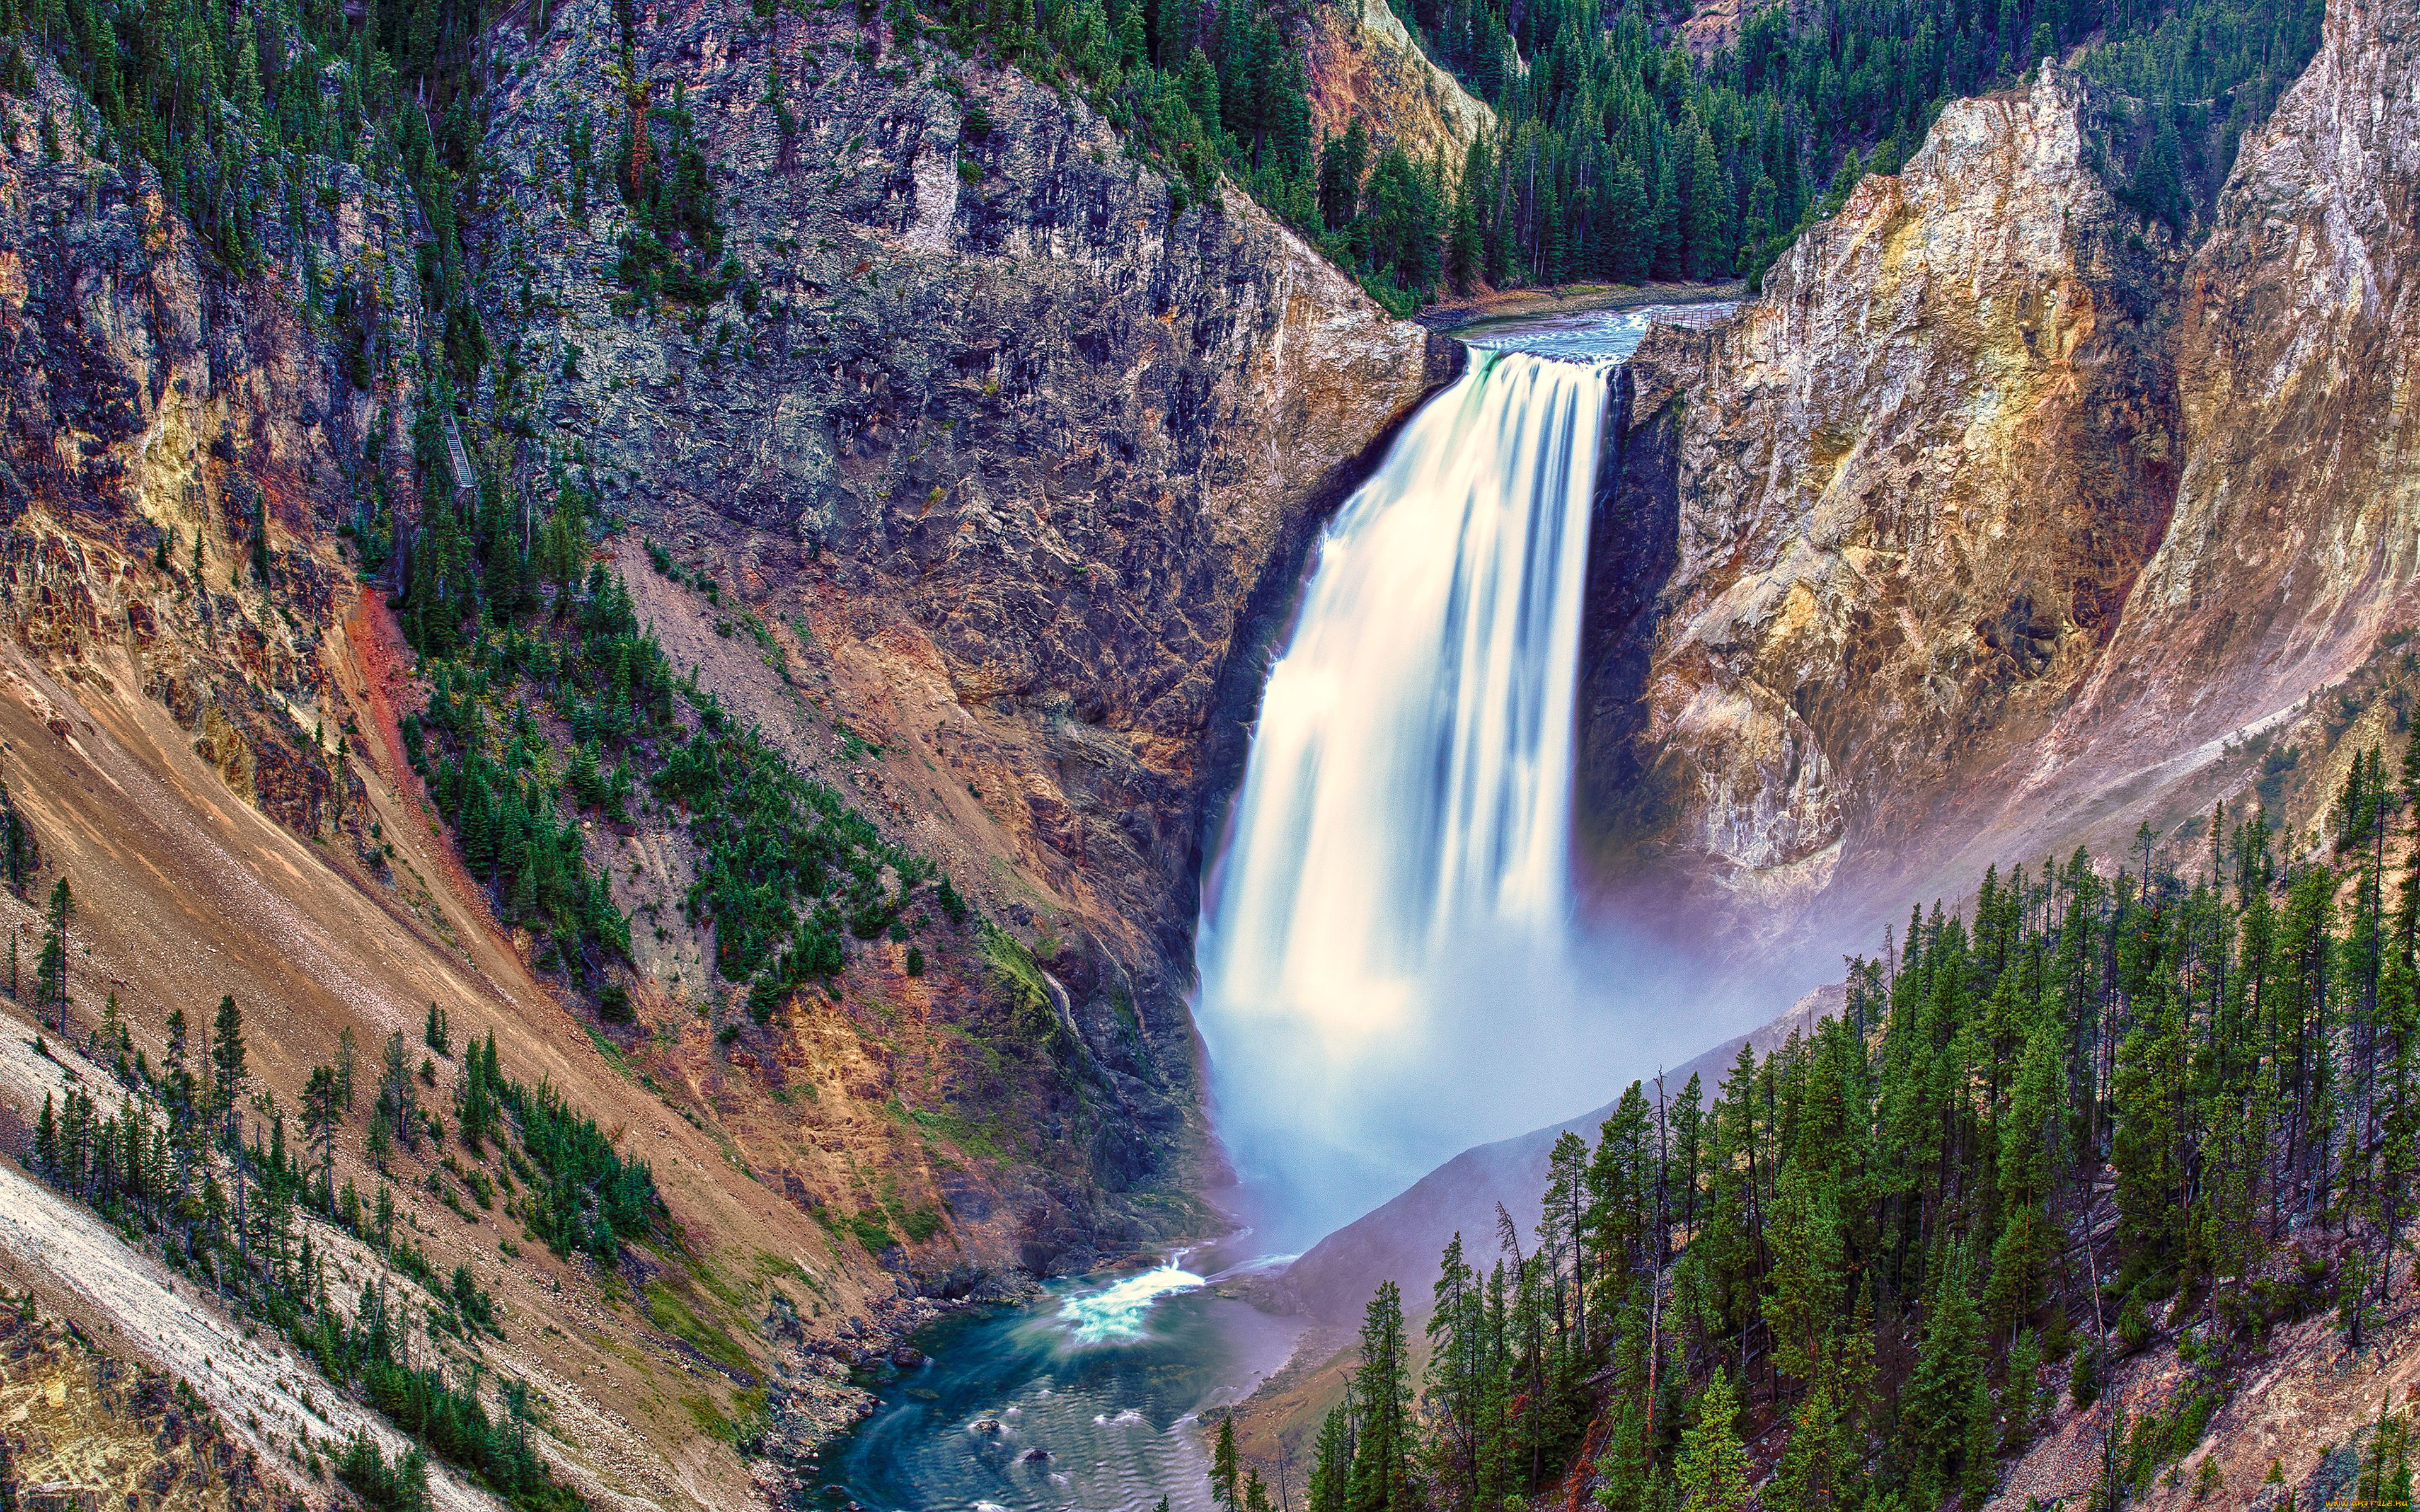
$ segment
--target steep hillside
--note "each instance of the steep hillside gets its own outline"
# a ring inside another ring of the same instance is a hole
[[[442,1505],[578,1494],[600,1505],[736,1505],[813,1482],[816,1447],[870,1400],[851,1376],[939,1308],[1216,1224],[1186,1187],[1212,1173],[1183,986],[1200,840],[1242,753],[1241,711],[1319,519],[1459,350],[1397,322],[1242,196],[1189,212],[1084,104],[927,42],[883,48],[847,20],[758,23],[717,7],[637,22],[675,172],[710,158],[728,264],[705,263],[706,304],[641,289],[611,141],[626,98],[600,88],[622,22],[603,4],[556,8],[538,40],[500,32],[487,152],[458,208],[410,121],[368,124],[360,164],[300,148],[271,159],[291,202],[200,238],[155,173],[40,56],[11,50],[0,109],[0,378],[8,408],[0,545],[0,748],[13,935],[0,1142],[68,1194],[12,1172],[11,1273],[129,1353],[191,1377],[274,1481],[323,1505],[348,1435],[406,1451],[377,1416],[406,1361],[535,1446],[507,1487],[474,1436],[425,1435]],[[794,903],[799,950],[734,967],[768,839],[848,881]],[[250,1052],[225,1129],[196,1133],[167,1068],[209,1041],[225,994]],[[566,1151],[642,1175],[644,1228],[597,1228]],[[97,1127],[134,1117],[178,1128],[177,1163],[92,1164]],[[359,1059],[360,1099],[302,1158],[318,1073]],[[57,883],[70,886],[63,1006],[37,968]],[[502,1086],[512,1112],[482,1136],[459,1123]],[[331,1329],[386,1353],[301,1359]],[[584,1147],[532,1109],[592,1123]],[[137,1250],[70,1199],[103,1205]]]

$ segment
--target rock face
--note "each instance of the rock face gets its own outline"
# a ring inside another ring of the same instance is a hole
[[[1710,336],[1659,330],[1634,366],[1621,491],[1672,524],[1669,548],[1655,529],[1599,532],[1598,580],[1654,581],[1653,553],[1669,551],[1652,653],[1617,676],[1622,633],[1608,617],[1591,628],[1592,703],[1600,712],[1584,768],[1583,806],[1614,844],[1685,858],[1696,881],[1765,910],[1801,906],[1829,886],[1847,856],[1893,848],[1969,798],[1975,778],[2044,732],[2108,641],[2134,577],[2161,536],[2176,486],[2177,419],[2161,292],[2177,254],[2140,239],[2084,155],[2090,106],[2078,81],[2053,72],[2025,94],[1953,103],[1900,175],[1867,178],[1838,215],[1804,237],[1737,320]]]
[[[98,651],[130,651],[147,694],[162,702],[228,785],[305,838],[328,838],[359,816],[360,783],[343,771],[329,639],[352,593],[321,548],[367,499],[373,471],[361,461],[382,395],[353,382],[342,345],[299,314],[304,240],[321,267],[376,288],[387,252],[409,241],[393,202],[349,165],[314,162],[326,193],[304,225],[272,224],[268,256],[286,277],[228,278],[167,204],[148,165],[91,156],[71,132],[44,148],[47,118],[74,119],[77,97],[46,68],[31,96],[8,102],[0,160],[0,621],[22,649],[76,675]],[[407,337],[416,299],[392,301]]]
[[[2266,727],[2381,652],[2381,637],[2413,623],[2420,434],[2403,395],[2414,379],[2414,193],[2420,190],[2420,6],[2333,4],[2319,55],[2242,153],[2195,246],[2123,209],[2094,165],[2102,107],[2076,80],[2054,71],[2024,94],[1952,104],[1900,176],[1868,178],[1836,217],[1807,234],[1736,321],[1712,336],[1659,331],[1633,364],[1624,451],[1613,465],[1593,571],[1583,804],[1606,886],[1715,903],[1767,948],[1823,932],[1865,940],[1911,890],[1963,893],[1987,864],[2181,825],[2257,780],[2236,737]]]
[[[2145,570],[2088,693],[2067,717],[2033,792],[2068,792],[2173,758],[2274,716],[2369,656],[2382,633],[2415,623],[2415,558],[2420,556],[2420,420],[2408,398],[2420,368],[2420,8],[2405,0],[2329,5],[2319,52],[2261,131],[2245,141],[2207,240],[2185,275],[2176,344],[2183,463],[2172,524]]]
[[[1312,250],[1240,196],[1174,214],[1167,188],[1093,113],[1026,78],[842,19],[753,21],[715,0],[656,5],[638,19],[635,55],[659,106],[678,100],[706,144],[737,279],[723,302],[697,313],[632,311],[613,270],[627,217],[605,164],[584,226],[562,189],[565,131],[582,116],[611,141],[623,97],[605,83],[618,36],[609,0],[573,0],[515,50],[526,62],[499,103],[489,142],[495,208],[482,234],[500,293],[529,284],[527,311],[498,300],[489,328],[518,332],[543,430],[593,461],[609,508],[706,570],[831,676],[831,715],[879,749],[867,811],[947,866],[992,917],[1025,937],[1067,1001],[1056,1006],[1112,1072],[1105,1123],[1121,1131],[1100,1174],[1121,1185],[1164,1171],[1173,1127],[1195,1116],[1193,1040],[1181,1002],[1207,805],[1238,768],[1262,659],[1320,521],[1369,464],[1390,427],[1450,373],[1460,348],[1389,318]]]
[[[1306,86],[1315,134],[1342,134],[1358,116],[1377,147],[1400,144],[1414,160],[1426,162],[1443,153],[1450,177],[1459,172],[1464,155],[1474,137],[1496,127],[1494,112],[1426,56],[1387,0],[1327,0],[1311,8],[1305,44]]]

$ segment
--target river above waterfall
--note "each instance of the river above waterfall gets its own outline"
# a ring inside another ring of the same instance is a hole
[[[880,1389],[876,1412],[829,1462],[848,1497],[876,1512],[1148,1512],[1164,1494],[1178,1512],[1209,1512],[1207,1459],[1195,1421],[1200,1411],[1238,1401],[1286,1359],[1304,1328],[1302,1319],[1272,1316],[1222,1292],[1180,1255],[1152,1270],[1052,1283],[1035,1302],[1019,1307],[952,1315],[917,1335],[927,1361]]]

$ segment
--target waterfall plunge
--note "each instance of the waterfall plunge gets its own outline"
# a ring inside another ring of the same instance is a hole
[[[1207,881],[1198,946],[1202,1026],[1211,1052],[1218,1121],[1243,1175],[1288,1227],[1314,1233],[1363,1210],[1458,1149],[1566,1110],[1533,1103],[1590,1081],[1517,1061],[1544,1052],[1540,1025],[1563,1020],[1575,993],[1568,963],[1570,810],[1577,658],[1590,517],[1609,377],[1647,325],[1635,314],[1523,338],[1524,350],[1474,348],[1466,375],[1421,409],[1326,532],[1292,640],[1269,678],[1224,848]]]

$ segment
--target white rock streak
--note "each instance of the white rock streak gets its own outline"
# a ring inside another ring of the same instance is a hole
[[[254,1338],[157,1261],[135,1252],[95,1215],[5,1165],[0,1165],[0,1248],[21,1278],[30,1272],[84,1299],[98,1316],[161,1368],[190,1382],[236,1435],[258,1453],[265,1470],[313,1494],[324,1491],[287,1458],[287,1450],[305,1430],[323,1453],[367,1428],[391,1458],[404,1452],[409,1441],[341,1395],[308,1363],[262,1331]],[[13,1090],[56,1068],[34,1056],[23,1041],[23,1026],[13,1019],[0,1019],[8,1042],[0,1048],[0,1076]],[[437,1505],[446,1512],[497,1512],[498,1504],[432,1461],[429,1485]],[[114,1088],[78,1057],[70,1056],[85,1088],[105,1110],[116,1101]]]

